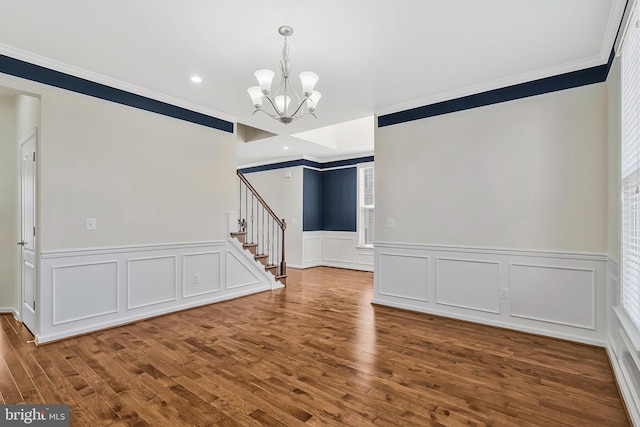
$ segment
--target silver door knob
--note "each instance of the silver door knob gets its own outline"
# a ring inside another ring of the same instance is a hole
[[[19,242],[18,241],[17,245],[24,246],[26,243],[24,240]]]

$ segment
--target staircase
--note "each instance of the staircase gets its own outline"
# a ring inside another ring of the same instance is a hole
[[[239,179],[239,207],[238,232],[231,232],[231,237],[236,239],[242,244],[244,249],[250,251],[255,260],[263,264],[265,270],[273,274],[276,280],[286,286],[285,235],[286,224],[284,219],[279,219],[242,173],[237,170],[237,175]]]

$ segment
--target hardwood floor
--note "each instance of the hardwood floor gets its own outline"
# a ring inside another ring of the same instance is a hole
[[[31,336],[11,315],[0,315],[0,403],[68,403],[71,409],[71,425],[194,426],[268,425],[273,426],[320,425],[438,426],[479,425],[502,426],[625,426],[629,425],[604,349],[418,313],[371,305],[373,274],[321,267],[305,270],[290,269],[287,288],[180,312],[38,347],[26,342]]]

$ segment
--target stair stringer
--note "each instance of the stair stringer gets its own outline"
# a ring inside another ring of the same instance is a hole
[[[270,285],[272,290],[276,289],[283,288],[283,284],[276,280],[275,276],[270,272],[265,270],[265,266],[260,261],[256,260],[251,252],[243,247],[242,243],[237,238],[229,238],[230,246],[234,249],[233,253],[236,259],[241,263],[258,278],[260,278],[265,281]]]

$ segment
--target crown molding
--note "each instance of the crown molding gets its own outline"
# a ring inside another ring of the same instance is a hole
[[[541,79],[585,69],[605,64],[608,62],[609,54],[604,55],[600,54],[578,61],[574,61],[557,66],[549,67],[544,69],[512,76],[486,83],[444,93],[411,101],[406,103],[386,107],[376,110],[376,115],[381,116],[404,111],[419,107],[461,98],[494,90],[508,87]]]
[[[197,104],[181,99],[125,82],[100,74],[32,53],[1,43],[0,44],[0,54],[52,70],[121,90],[175,106],[230,122],[237,123],[237,117]]]
[[[607,23],[607,27],[603,39],[600,52],[600,56],[608,58],[610,52],[610,48],[612,45],[615,52],[618,46],[616,44],[619,37],[619,33],[621,32],[624,19],[625,10],[628,3],[634,3],[626,0],[617,0],[612,8],[610,8],[610,12]]]

